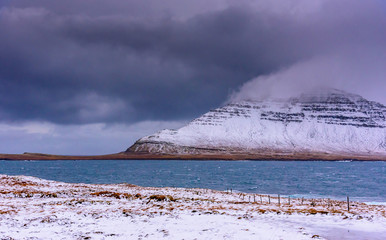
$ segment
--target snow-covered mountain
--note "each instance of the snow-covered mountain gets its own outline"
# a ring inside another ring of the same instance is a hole
[[[364,155],[377,155],[386,156],[386,107],[379,103],[369,101],[358,95],[349,93],[334,89],[323,90],[306,93],[287,99],[273,99],[258,101],[244,101],[232,103],[220,108],[212,110],[191,122],[187,125],[177,130],[163,130],[153,135],[143,137],[127,150],[127,152],[162,154],[232,154],[245,153],[249,154],[262,153],[316,153],[353,155],[357,154]]]

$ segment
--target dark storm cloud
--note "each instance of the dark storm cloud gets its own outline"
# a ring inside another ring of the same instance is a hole
[[[353,53],[356,57],[372,49],[384,48],[386,41],[385,27],[386,23],[385,11],[377,1],[317,1],[317,6],[307,6],[305,1],[297,1],[287,9],[282,4],[292,2],[282,0],[275,4],[267,2],[264,6],[253,6],[246,3],[236,5],[217,0],[198,8],[205,1],[197,1],[195,5],[184,7],[180,1],[166,1],[165,5],[156,1],[99,1],[12,1],[0,10],[0,111],[2,120],[38,120],[62,123],[131,122],[147,120],[189,119],[222,103],[233,90],[254,77],[271,73],[309,58],[330,53]]]

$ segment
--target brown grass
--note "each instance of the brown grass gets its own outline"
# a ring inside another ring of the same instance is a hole
[[[17,212],[14,210],[5,210],[7,211],[0,210],[0,215],[7,214],[12,214]]]
[[[36,191],[31,191],[24,189],[23,190],[13,191],[0,191],[0,194],[2,194],[6,195],[10,194],[16,197],[21,198],[30,198],[38,196],[42,198],[56,198],[58,197],[57,193],[52,192]]]
[[[175,201],[175,200],[172,196],[168,195],[151,195],[149,198],[149,200],[162,201]]]
[[[98,192],[95,192],[90,194],[90,195],[95,196],[110,197],[118,199],[127,199],[137,197],[137,195],[133,195],[126,193],[121,193],[106,191],[102,191]]]

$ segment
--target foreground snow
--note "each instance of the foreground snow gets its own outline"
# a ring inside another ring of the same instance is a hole
[[[386,234],[386,206],[375,206],[352,202],[348,213],[346,203],[332,200],[294,199],[280,198],[280,207],[277,196],[258,195],[215,191],[206,189],[160,188],[148,188],[125,184],[105,185],[71,184],[44,180],[32,177],[0,175],[0,239],[166,239],[382,239]]]

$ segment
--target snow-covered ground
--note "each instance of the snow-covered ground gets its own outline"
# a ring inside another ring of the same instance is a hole
[[[159,188],[140,187],[128,184],[101,185],[83,184],[73,184],[44,180],[32,177],[0,175],[0,239],[198,239],[383,239],[386,235],[386,206],[378,205],[370,205],[354,202],[350,204],[350,212],[347,211],[347,203],[328,199],[290,199],[281,197],[279,202],[278,196],[273,196],[224,192],[205,189]]]

